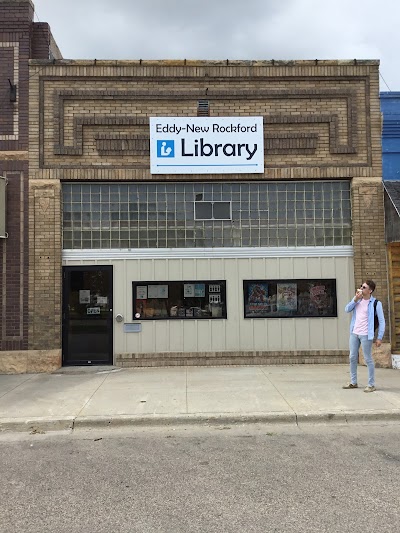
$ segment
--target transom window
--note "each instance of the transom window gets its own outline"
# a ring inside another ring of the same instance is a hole
[[[350,190],[350,183],[346,181],[299,181],[295,182],[242,182],[138,183],[63,183],[63,245],[65,249],[98,249],[102,248],[133,249],[162,248],[329,246],[350,245],[352,240]]]
[[[197,201],[195,204],[195,220],[231,220],[231,202],[212,202]]]

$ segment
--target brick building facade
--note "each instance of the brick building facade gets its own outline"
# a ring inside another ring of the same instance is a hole
[[[15,160],[4,162],[11,145],[2,146],[2,172],[16,172],[15,199],[10,201],[24,206],[19,219],[8,221],[24,232],[24,255],[20,252],[21,241],[10,236],[2,250],[2,265],[8,264],[7,289],[13,296],[4,300],[23,325],[22,344],[1,344],[0,361],[16,360],[10,350],[26,350],[20,357],[30,358],[32,368],[52,369],[63,364],[113,363],[124,366],[172,364],[255,364],[347,361],[348,319],[343,309],[353,293],[355,281],[371,277],[377,282],[377,295],[388,311],[388,300],[382,181],[378,61],[66,61],[61,59],[35,58],[30,54],[29,71],[29,166],[26,153],[28,143],[13,146]],[[149,117],[195,117],[204,114],[214,117],[262,117],[264,126],[265,168],[263,174],[150,174]],[[225,221],[198,219],[196,202],[231,206]],[[309,306],[302,315],[279,306],[279,290],[294,290],[298,310],[302,300]],[[265,289],[265,304],[260,314],[249,312],[250,290]],[[184,290],[187,305],[172,295]],[[319,290],[329,304],[320,304],[315,296]],[[15,321],[9,318],[8,332],[14,333]],[[389,337],[381,353],[390,354]],[[25,265],[19,282],[15,277],[21,265]],[[310,312],[310,293],[315,308]],[[38,44],[30,49],[44,51]]]
[[[25,370],[29,368],[35,369],[36,354],[29,355],[28,314],[29,224],[28,198],[29,190],[29,168],[28,155],[29,59],[45,59],[61,57],[52,37],[47,23],[33,23],[34,8],[32,3],[26,0],[0,0],[0,176],[7,179],[7,209],[6,226],[8,237],[0,239],[0,358],[0,368],[15,370]]]

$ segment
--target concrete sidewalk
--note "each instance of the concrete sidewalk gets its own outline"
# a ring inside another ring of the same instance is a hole
[[[179,424],[204,423],[218,424],[254,422],[301,424],[306,422],[343,423],[392,420],[400,421],[400,371],[390,369],[376,369],[377,392],[367,394],[362,391],[367,381],[367,368],[359,367],[359,390],[344,390],[340,387],[348,380],[348,365],[294,365],[290,366],[217,367],[179,367],[124,369],[109,367],[70,367],[53,374],[0,375],[0,431],[23,431],[32,432],[131,425]]]

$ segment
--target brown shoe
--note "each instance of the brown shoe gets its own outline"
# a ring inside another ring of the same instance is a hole
[[[368,386],[364,389],[365,390],[363,391],[367,393],[376,391],[376,387],[374,386]]]
[[[341,388],[346,389],[354,389],[358,388],[358,384],[348,383]]]

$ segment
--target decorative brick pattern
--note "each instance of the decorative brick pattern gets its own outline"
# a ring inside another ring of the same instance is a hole
[[[282,154],[300,155],[308,153],[310,154],[314,154],[317,147],[318,137],[318,133],[308,133],[272,134],[267,133],[264,137],[264,150],[266,154]]]
[[[0,162],[0,173],[7,178],[8,182],[7,192],[8,202],[7,230],[9,235],[9,239],[0,239],[0,350],[19,350],[27,348],[27,337],[28,317],[27,308],[28,286],[27,274],[28,270],[28,232],[27,209],[27,162],[24,166],[16,162]],[[5,170],[21,167],[25,170]]]
[[[140,155],[149,156],[150,150],[150,140],[149,136],[142,135],[106,134],[95,135],[96,145],[99,154],[103,155],[114,155],[117,151],[117,153],[129,155]]]
[[[127,117],[126,115],[139,102],[144,102],[147,108],[142,110],[147,116],[151,111],[154,100],[169,106],[164,114],[171,114],[174,100],[187,101],[194,107],[189,111],[190,115],[195,115],[195,107],[202,95],[181,90],[169,92],[148,89],[147,91],[119,90],[78,90],[54,91],[54,155],[84,156],[84,127],[106,127],[115,126],[118,131],[122,127],[138,127],[144,131],[135,137],[145,136],[148,131],[148,118],[144,119],[139,116]],[[239,109],[241,101],[252,102],[262,101],[264,104],[272,100],[273,109],[280,107],[275,102],[299,101],[306,100],[319,105],[325,101],[345,100],[342,116],[335,113],[321,114],[316,112],[317,108],[313,109],[313,113],[278,114],[264,115],[264,122],[267,135],[269,125],[278,125],[284,130],[293,125],[309,125],[326,124],[328,128],[328,148],[330,154],[357,154],[357,104],[355,90],[318,90],[314,89],[302,90],[298,89],[269,91],[261,88],[253,91],[244,90],[224,91],[215,89],[208,93],[209,99],[214,101],[229,102],[233,96]],[[91,164],[87,165],[85,160],[78,164],[82,167],[102,167],[102,162],[98,163],[98,155],[118,155],[121,163],[112,165],[117,168],[126,167],[147,170],[149,163],[148,154],[140,151],[108,149],[105,153],[101,151],[93,154]],[[299,143],[293,149],[290,143],[284,142],[273,150],[267,150],[270,155],[277,154],[295,155],[315,153],[318,143],[318,133],[310,132],[311,138],[315,138],[314,149],[302,150]],[[66,145],[65,132],[68,125],[66,106],[72,102],[74,106],[72,119],[72,138]],[[64,164],[62,160],[58,163],[49,164],[44,156],[45,144],[41,144],[41,166],[49,168],[64,168],[74,166],[76,163]],[[104,114],[109,109],[115,109],[116,101],[126,108],[124,114],[118,115],[114,113]],[[121,155],[144,155],[143,161],[121,160]],[[344,128],[339,121],[345,122],[347,145],[340,142],[340,130]],[[85,114],[90,104],[93,109],[93,114],[80,115],[79,111],[85,103]],[[44,139],[45,120],[41,119],[41,138]],[[365,162],[350,162],[350,166],[365,166]],[[280,134],[272,134],[278,139],[286,135],[283,130]],[[286,133],[293,138],[304,133]],[[288,166],[286,162],[274,166],[283,167]],[[301,166],[310,166],[306,159]],[[163,83],[161,79],[155,81],[157,85]],[[341,166],[349,164],[340,162],[335,164]],[[101,102],[97,106],[93,106],[93,102]],[[85,79],[85,83],[90,83],[90,79]],[[41,95],[45,88],[41,85]],[[42,118],[44,106],[40,112]],[[332,109],[337,110],[337,103]]]
[[[19,99],[18,95],[19,83],[19,42],[0,42],[0,73],[2,74],[0,84],[0,99],[2,104],[1,108],[0,129],[0,141],[13,141],[18,140],[19,134],[19,108],[18,103]],[[9,78],[13,84],[17,86],[17,102],[10,102],[9,93]]]

